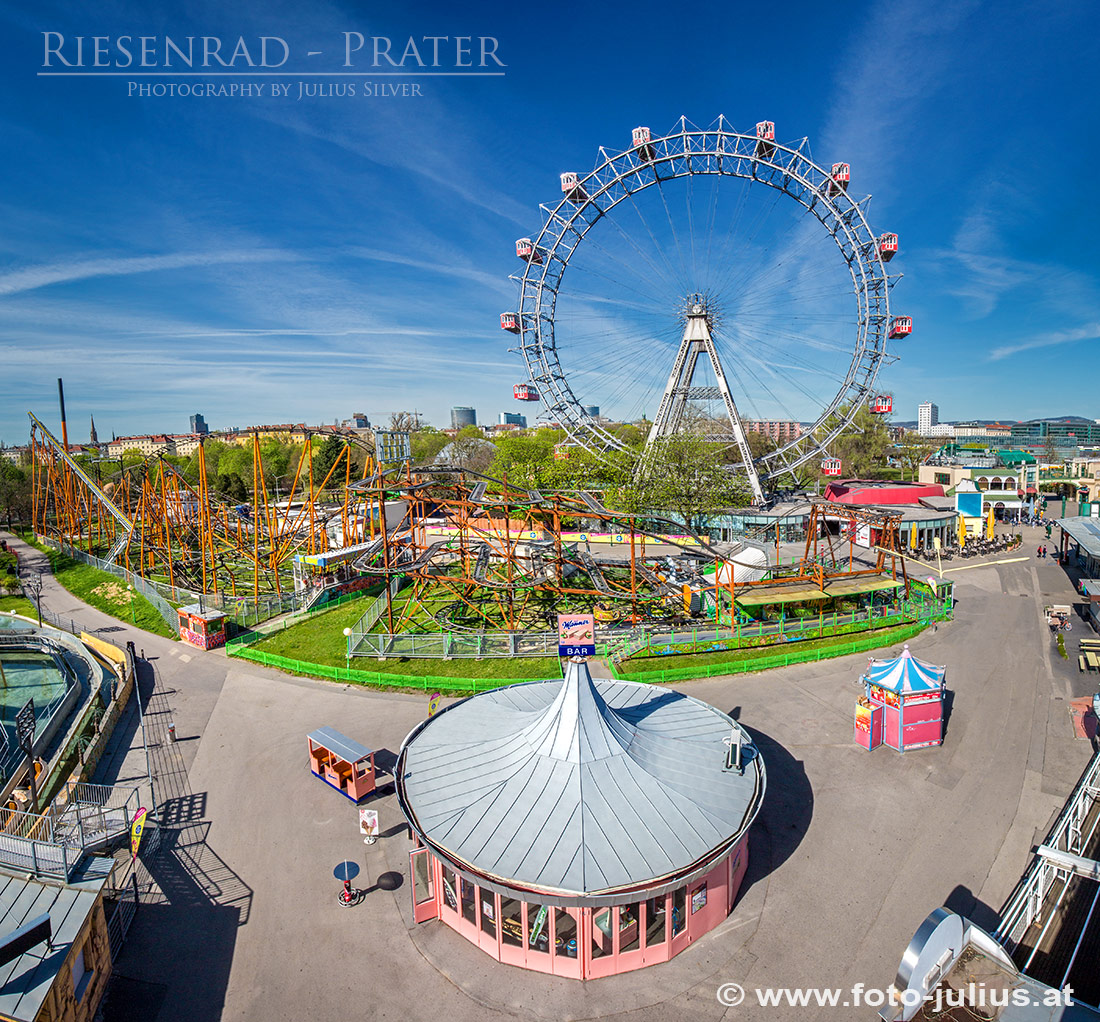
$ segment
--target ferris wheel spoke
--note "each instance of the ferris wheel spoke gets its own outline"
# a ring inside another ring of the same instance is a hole
[[[652,271],[652,276],[646,276],[651,289],[655,287],[668,287],[667,271],[661,269],[636,241],[629,236],[613,215],[604,215],[606,219]],[[593,239],[592,246],[598,251],[603,253],[611,263],[624,269],[628,275],[632,275],[642,278],[638,265],[630,262],[610,252]]]
[[[799,265],[803,257],[811,247],[821,243],[820,233],[812,228],[817,224],[812,217],[807,221],[805,213],[795,223],[792,231],[763,248],[756,260],[730,261],[728,274],[722,284],[736,292],[755,292],[760,288],[768,286],[768,282],[773,275],[793,265]],[[778,193],[774,199],[772,210],[778,201]]]
[[[683,253],[678,235],[668,203],[662,178],[657,177],[656,185],[669,226],[671,236],[674,243],[680,268],[680,272],[677,281],[680,292],[686,294],[690,289],[686,277]]]
[[[756,391],[765,393],[771,399],[780,414],[763,415],[760,411],[760,407],[753,396],[754,388],[746,387],[746,392],[752,405],[756,410],[756,417],[763,419],[778,419],[783,418],[793,421],[799,421],[800,417],[796,415],[787,402],[779,397],[772,388],[765,380],[763,375],[752,367],[744,357],[733,360],[741,371],[738,375],[742,379],[747,376],[755,386]],[[757,362],[765,372],[774,375],[766,361],[761,360]],[[816,400],[815,395],[806,393],[811,400]]]
[[[645,216],[633,192],[629,192],[627,197],[631,207],[644,228],[659,258],[663,261],[665,268],[665,278],[672,287],[678,287],[676,271],[668,257],[668,246],[660,243],[654,230]]]
[[[695,229],[693,210],[693,191],[694,175],[688,174],[685,195],[686,214],[690,257],[690,270],[692,285],[694,288],[699,278],[699,273],[696,260]]]
[[[738,250],[749,250],[755,243],[757,238],[779,203],[779,192],[769,195],[769,201],[765,201],[749,224],[744,236],[727,235],[726,246],[733,245],[736,239]],[[744,260],[731,258],[729,247],[725,247],[720,255],[720,264],[723,268],[715,286],[720,291],[724,290],[736,281],[738,272],[751,273],[751,267],[755,261],[750,261],[747,267]]]

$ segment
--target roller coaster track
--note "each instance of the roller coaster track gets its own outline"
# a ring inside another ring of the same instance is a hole
[[[588,552],[577,550],[577,557],[592,580],[596,588],[600,593],[611,596],[619,595],[609,585],[599,565]]]
[[[54,450],[66,463],[75,474],[121,526],[118,537],[105,558],[109,562],[114,563],[128,544],[134,529],[134,522],[121,511],[111,499],[72,457],[65,448],[33,413],[28,412],[28,416]]]

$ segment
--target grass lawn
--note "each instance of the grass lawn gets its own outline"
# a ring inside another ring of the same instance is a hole
[[[121,621],[129,622],[144,630],[169,638],[178,638],[178,634],[170,628],[153,605],[137,591],[128,592],[125,581],[113,575],[70,558],[51,549],[35,544],[47,554],[54,576],[62,586],[89,605]]]
[[[270,654],[307,662],[346,667],[346,649],[347,641],[343,634],[343,629],[354,625],[363,614],[366,606],[370,601],[366,599],[347,602],[333,609],[315,614],[305,620],[273,633],[257,642],[250,645],[254,648]]]
[[[305,662],[340,667],[347,667],[345,627],[351,627],[362,616],[365,601],[353,601],[329,611],[320,613],[287,628],[276,632],[253,644],[251,648],[267,653]],[[482,660],[462,659],[452,660],[390,657],[382,662],[372,657],[355,657],[352,662],[353,669],[399,675],[422,676],[498,678],[548,678],[561,676],[559,661],[554,657],[487,658]]]
[[[13,610],[18,614],[37,620],[37,614],[34,603],[20,596],[8,595],[10,596],[0,596],[0,612],[7,612]]]
[[[881,647],[890,645],[913,625],[905,625],[866,632],[850,633],[811,640],[779,643],[767,646],[759,646],[737,650],[675,655],[641,657],[625,661],[618,669],[624,676],[660,670],[674,670],[750,661],[805,650],[818,650],[847,645],[855,641],[873,637],[880,641]]]

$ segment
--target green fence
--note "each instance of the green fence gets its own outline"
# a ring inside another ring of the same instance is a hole
[[[314,676],[339,681],[386,687],[417,688],[425,690],[459,691],[473,693],[504,686],[541,680],[536,678],[474,678],[441,676],[399,675],[345,668],[300,661],[252,649],[239,640],[226,645],[227,655],[249,660],[295,674]]]
[[[822,649],[795,651],[778,655],[754,657],[741,660],[669,670],[661,670],[626,674],[618,671],[614,664],[610,664],[613,675],[621,680],[645,683],[662,683],[754,672],[801,663],[818,661],[867,651],[914,637],[926,627],[934,623],[934,619],[929,618],[918,622],[900,632],[894,633],[888,643],[884,643],[882,637],[873,635],[868,638]]]

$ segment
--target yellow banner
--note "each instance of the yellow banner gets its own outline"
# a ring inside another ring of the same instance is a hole
[[[132,857],[136,859],[142,835],[147,814],[146,808],[142,807],[135,814],[131,827],[131,841]]]

